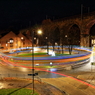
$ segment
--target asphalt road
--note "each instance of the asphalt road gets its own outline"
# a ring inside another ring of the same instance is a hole
[[[26,78],[30,78],[32,77],[27,75],[30,74],[32,74],[32,70],[30,69],[25,68],[21,67],[15,67],[7,66],[3,66],[1,63],[0,66],[0,77],[17,77]],[[36,71],[34,72],[39,74],[38,75],[34,77],[47,78],[52,78],[63,77],[60,75],[48,72],[40,71]]]
[[[14,67],[10,66],[10,67],[2,65],[1,63],[0,66],[0,77],[5,77],[3,76],[8,77],[17,77],[26,78],[30,78],[32,77],[27,75],[29,74],[32,74],[32,70],[30,69],[25,68],[21,67]],[[85,71],[83,72],[87,71],[88,72],[92,70],[93,69],[94,71],[93,67],[94,68],[94,66],[92,66],[90,62],[88,63],[87,63],[78,68],[73,69],[71,70],[67,70],[55,71],[55,72],[64,74],[65,73],[69,74],[70,73],[82,72]],[[53,73],[41,71],[36,71],[34,72],[39,74],[35,77],[46,78],[54,78],[63,77],[63,76]]]

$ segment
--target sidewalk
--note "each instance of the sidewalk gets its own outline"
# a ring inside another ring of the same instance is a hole
[[[23,79],[16,79],[12,80],[8,79],[2,79],[4,80],[0,80],[0,89],[14,88],[18,88],[16,89],[23,88],[30,88],[30,90],[33,86],[32,85],[32,81],[31,80]],[[36,80],[35,82],[34,80],[34,90],[36,90],[39,94],[40,95],[65,95],[67,94],[63,94],[65,93],[60,91],[60,90],[53,86],[49,84],[42,82],[40,82]]]
[[[42,79],[44,82],[49,83],[54,86],[61,90],[61,91],[65,91],[66,95],[95,95],[95,88],[93,88],[89,85],[87,85],[81,82],[76,80],[69,77],[65,77],[61,78],[53,78],[45,79],[47,78]]]
[[[95,79],[94,75],[95,77],[94,71],[93,73],[91,72],[87,73],[89,72],[85,73],[82,73],[76,76],[77,77],[76,79],[70,76],[68,77],[52,78],[41,78],[41,81],[35,80],[34,85],[35,90],[40,94],[38,95],[95,95],[95,87],[90,85],[91,84],[95,85]],[[11,79],[8,77],[9,78],[1,79],[0,82],[0,89],[13,88],[32,88],[32,81],[29,79],[23,79],[17,78]],[[85,83],[83,81],[88,82],[89,83]],[[82,80],[83,80],[82,82],[81,81]],[[80,79],[80,82],[79,80]]]

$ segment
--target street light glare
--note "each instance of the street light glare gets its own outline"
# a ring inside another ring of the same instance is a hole
[[[42,30],[38,30],[38,34],[42,34]]]

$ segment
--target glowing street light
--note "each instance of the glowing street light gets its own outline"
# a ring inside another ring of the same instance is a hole
[[[37,32],[38,35],[42,35],[42,30],[39,29]],[[40,45],[39,41],[38,44]]]
[[[38,30],[37,34],[38,33],[40,36],[42,34],[42,30]]]
[[[33,81],[33,95],[34,95],[34,76],[39,74],[37,73],[35,73],[34,70],[34,30],[32,33],[32,74],[28,74],[32,76],[33,80],[32,83]],[[37,34],[41,35],[43,33],[41,32],[43,31],[39,30],[38,29]]]

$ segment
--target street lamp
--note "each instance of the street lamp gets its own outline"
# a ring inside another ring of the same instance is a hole
[[[33,82],[32,80],[33,84],[32,82],[33,86],[33,95],[34,93],[34,30],[32,33],[32,72],[33,80],[32,78]]]
[[[37,73],[35,73],[34,70],[34,30],[32,33],[32,74],[29,75],[32,75],[33,80],[32,78],[33,82],[32,80],[33,88],[33,95],[34,95],[34,76],[39,74]],[[39,30],[38,29],[37,34],[42,34],[42,32],[43,31]]]
[[[40,36],[42,34],[42,30],[38,30],[37,34],[38,33]]]
[[[38,35],[42,35],[42,30],[39,29],[37,32]],[[41,45],[39,40],[38,44]]]
[[[47,54],[49,54],[49,50],[48,43],[48,37],[46,37],[47,45]]]
[[[68,35],[65,35],[66,42],[68,45]]]
[[[22,45],[22,51],[23,49],[23,43],[24,39],[25,38],[21,37]]]

